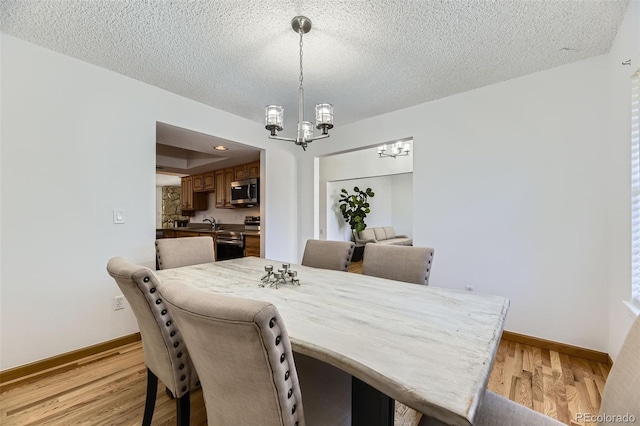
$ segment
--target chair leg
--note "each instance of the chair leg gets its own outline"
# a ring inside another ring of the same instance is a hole
[[[145,408],[142,425],[145,426],[150,426],[152,419],[155,406],[157,392],[158,380],[157,376],[149,369],[147,367],[147,386]]]
[[[175,399],[175,398],[171,391],[166,387],[165,388],[165,392],[170,399]]]
[[[177,419],[177,426],[189,426],[190,422],[190,393],[188,392],[180,398],[176,399]]]

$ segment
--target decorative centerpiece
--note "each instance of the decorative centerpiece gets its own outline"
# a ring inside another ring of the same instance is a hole
[[[282,268],[277,270],[277,272],[273,272],[274,267],[271,265],[266,265],[264,268],[266,273],[261,279],[261,284],[259,284],[260,287],[264,287],[268,284],[270,284],[270,287],[275,285],[277,290],[279,284],[285,284],[290,283],[296,285],[300,285],[300,281],[297,277],[297,271],[291,270],[290,268],[290,264],[286,263],[282,263]]]

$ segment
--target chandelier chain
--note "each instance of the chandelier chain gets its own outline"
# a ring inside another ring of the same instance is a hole
[[[299,31],[300,37],[300,75],[299,79],[301,89],[303,86],[303,31],[302,26]]]

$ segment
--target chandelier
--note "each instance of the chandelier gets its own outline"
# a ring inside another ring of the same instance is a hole
[[[410,151],[410,144],[407,142],[397,142],[390,145],[390,152],[387,152],[388,148],[386,144],[379,147],[378,152],[379,158],[388,157],[395,158],[399,156],[405,156],[409,155]]]
[[[333,127],[333,105],[326,103],[317,104],[315,108],[316,128],[322,131],[322,135],[314,136],[312,123],[304,120],[304,101],[303,78],[303,34],[307,33],[311,30],[312,24],[309,18],[302,16],[296,16],[291,22],[292,29],[300,36],[299,46],[300,58],[300,69],[298,97],[298,117],[297,138],[287,138],[278,136],[277,132],[283,130],[284,112],[284,108],[279,105],[268,105],[265,109],[265,128],[270,131],[269,138],[293,142],[306,150],[307,144],[315,140],[329,137],[328,131]]]

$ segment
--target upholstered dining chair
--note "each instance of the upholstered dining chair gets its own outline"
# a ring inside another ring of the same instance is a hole
[[[599,413],[603,420],[598,425],[620,424],[622,422],[615,422],[617,416],[640,420],[640,316],[634,322],[627,336],[619,354],[608,376],[604,389]],[[565,424],[496,394],[486,390],[483,402],[477,413],[475,425],[482,426],[505,426],[516,425],[529,426],[562,425]],[[434,419],[424,416],[418,425],[423,426],[438,426],[443,424]]]
[[[280,425],[285,426],[304,425],[304,413],[298,376],[286,327],[276,307],[267,302],[229,296],[200,289],[178,281],[163,281],[158,287],[162,298],[168,306],[190,350],[190,354],[197,369],[202,385],[208,425]]]
[[[305,266],[342,271],[348,271],[348,266],[351,260],[354,250],[355,244],[352,242],[340,241],[318,240],[307,240],[301,264]]]
[[[215,251],[212,237],[206,236],[201,236],[197,237],[169,238],[155,240],[156,249],[157,261],[160,270],[213,262],[215,258]]]
[[[159,281],[155,274],[148,268],[134,264],[121,257],[109,259],[107,267],[108,272],[115,280],[130,305],[138,323],[142,340],[144,358],[147,369],[147,384],[145,410],[142,425],[150,426],[154,411],[159,378],[176,400],[177,416],[177,426],[189,425],[190,411],[190,391],[199,385],[197,374],[194,369],[182,337],[157,289]]]
[[[431,270],[434,253],[434,249],[425,247],[385,245],[370,243],[365,246],[362,270],[363,275],[368,275],[373,276],[411,283],[428,285],[429,276]]]

